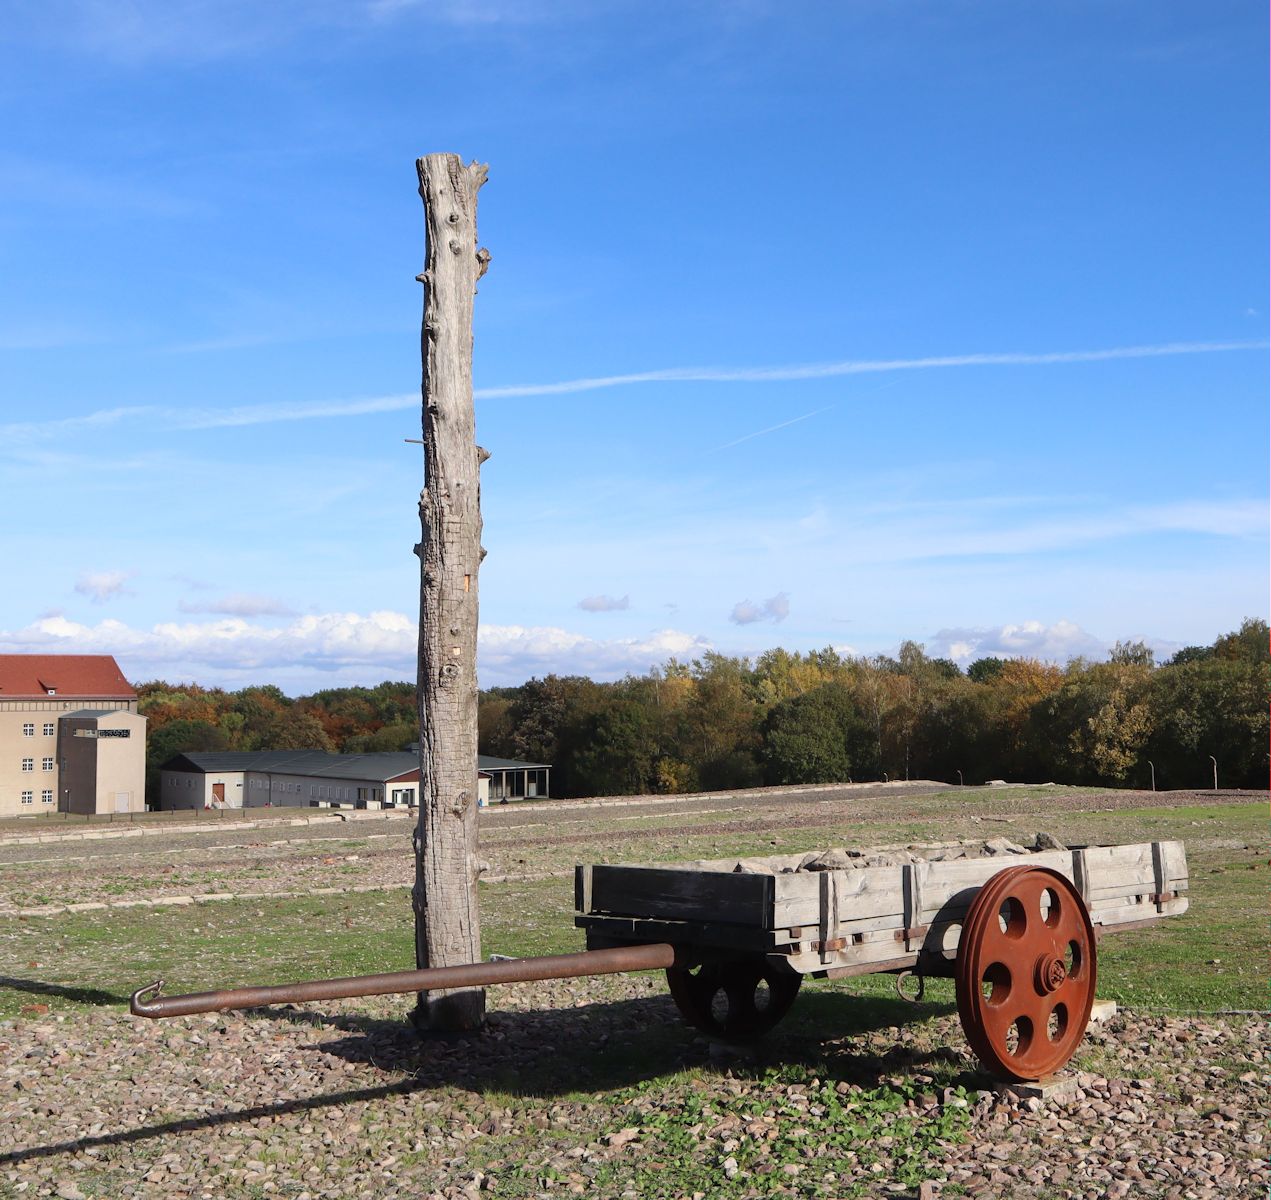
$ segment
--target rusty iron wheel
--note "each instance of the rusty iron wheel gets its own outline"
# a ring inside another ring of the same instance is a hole
[[[760,956],[705,964],[693,969],[672,967],[665,970],[670,993],[681,1013],[691,1025],[712,1037],[729,1042],[748,1042],[763,1036],[783,1018],[795,1000],[802,981],[801,975],[774,967]]]
[[[1087,1028],[1095,991],[1096,962],[1094,930],[1085,903],[1070,881],[1049,868],[1020,866],[998,872],[980,889],[971,905],[961,932],[955,968],[956,997],[962,1025],[972,1049],[988,1071],[1010,1081],[1038,1080],[1056,1072],[1071,1059]]]

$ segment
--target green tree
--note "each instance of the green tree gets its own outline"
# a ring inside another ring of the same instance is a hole
[[[1000,675],[1006,661],[996,657],[984,657],[976,660],[969,665],[966,673],[968,678],[975,683],[986,684],[990,683]]]
[[[256,727],[254,749],[263,750],[317,750],[333,752],[334,749],[318,717],[295,706],[271,714]]]
[[[582,795],[646,794],[658,791],[659,745],[656,710],[638,681],[629,680],[608,689],[600,705],[586,716],[579,745],[573,756],[574,785]]]
[[[355,735],[348,738],[341,748],[342,753],[374,753],[406,751],[419,737],[418,725],[414,722],[407,723],[403,722],[382,726],[373,732]]]
[[[1175,666],[1200,661],[1213,657],[1212,647],[1186,646],[1175,653],[1167,662],[1166,666]]]
[[[1109,662],[1115,665],[1152,668],[1155,664],[1153,651],[1142,641],[1123,642],[1118,640],[1109,655]]]
[[[1255,664],[1271,662],[1271,628],[1265,620],[1249,618],[1243,621],[1238,631],[1218,638],[1212,647],[1215,657]]]
[[[685,741],[683,759],[693,765],[704,790],[756,786],[763,777],[758,755],[761,743],[760,723],[763,709],[754,694],[753,676],[747,659],[709,652],[691,665],[694,689],[685,714]]]
[[[575,757],[584,744],[588,716],[600,703],[605,688],[584,677],[549,675],[542,679],[532,679],[512,692],[512,701],[507,713],[508,730],[506,744],[509,758],[553,764],[552,781],[553,793],[560,796],[581,796],[575,768]]]
[[[173,720],[152,733],[147,730],[145,786],[148,806],[158,809],[160,800],[160,771],[164,763],[180,754],[187,753],[223,751],[229,748],[229,742],[223,730],[208,721],[196,720]]]
[[[1129,661],[1112,661],[1095,665],[1076,662],[1070,666],[1065,683],[1033,715],[1040,742],[1049,748],[1052,770],[1047,773],[1069,782],[1100,784],[1124,784],[1134,771],[1154,724],[1148,694],[1153,669],[1132,652]]]
[[[1157,786],[1168,789],[1208,786],[1212,781],[1210,754],[1218,760],[1222,787],[1266,788],[1268,780],[1267,750],[1271,729],[1268,713],[1268,696],[1271,691],[1271,665],[1213,656],[1202,660],[1167,666],[1154,673],[1150,698],[1155,723],[1142,755],[1154,763]]]
[[[851,688],[843,682],[830,682],[812,691],[794,696],[774,706],[768,714],[763,728],[763,754],[766,782],[773,784],[840,782],[876,774],[874,738],[869,722],[857,707]]]

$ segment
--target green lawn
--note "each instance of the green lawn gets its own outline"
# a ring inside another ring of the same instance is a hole
[[[406,969],[413,965],[412,914],[404,892],[345,896],[225,902],[159,910],[127,909],[6,921],[0,928],[0,1018],[16,1016],[24,1004],[47,1002],[54,1012],[72,1012],[77,1004],[124,1004],[130,990],[162,975],[168,993],[225,986]],[[1100,947],[1100,994],[1137,1008],[1268,1009],[1264,910],[1268,879],[1266,816],[1261,805],[1069,814],[1045,823],[1060,836],[1101,842],[1178,838],[1188,841],[1191,910],[1151,928],[1107,938]],[[572,881],[554,879],[481,885],[484,953],[535,955],[582,949],[582,938],[572,925]],[[868,977],[833,987],[866,995],[891,994],[890,977]],[[769,840],[746,836],[726,845],[721,853],[743,854],[769,847]],[[942,1000],[949,985],[933,980],[929,996]],[[702,847],[694,837],[685,857],[698,857]],[[808,830],[782,847],[808,842]]]

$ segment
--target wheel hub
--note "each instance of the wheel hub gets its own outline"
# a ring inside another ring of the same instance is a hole
[[[1067,970],[1062,960],[1052,955],[1041,955],[1035,964],[1034,979],[1035,985],[1039,994],[1047,994],[1057,991],[1063,984],[1067,978]]]

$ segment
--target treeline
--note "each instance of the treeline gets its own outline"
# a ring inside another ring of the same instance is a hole
[[[776,649],[751,660],[714,654],[611,684],[555,675],[483,693],[480,714],[482,752],[552,764],[552,793],[561,796],[681,792],[795,783],[920,778],[976,783],[992,778],[1135,787],[1167,789],[1212,786],[1214,756],[1223,788],[1267,785],[1271,660],[1266,621],[1250,620],[1209,647],[1187,647],[1161,667],[1142,643],[1118,643],[1107,662],[1072,661],[1064,668],[1030,659],[980,658],[964,672],[950,660],[927,657],[922,646],[906,641],[897,656],[843,657],[831,649],[802,654]]]
[[[845,657],[830,649],[800,654],[775,648],[753,660],[712,653],[613,683],[556,675],[482,693],[479,714],[482,753],[552,764],[552,793],[561,796],[683,792],[793,783],[918,778],[977,783],[991,778],[1144,787],[1179,788],[1212,786],[1214,756],[1222,787],[1261,787],[1267,784],[1271,662],[1266,621],[1249,620],[1208,647],[1187,647],[1160,666],[1142,643],[1118,643],[1107,662],[1072,661],[1064,668],[1030,659],[981,658],[963,671],[951,660],[928,657],[918,643],[905,642],[897,656]],[[154,682],[139,685],[139,711],[149,718],[147,759],[153,783],[160,764],[181,751],[319,749],[348,753],[402,750],[418,738],[413,684],[328,689],[293,700],[271,685],[232,691]]]

